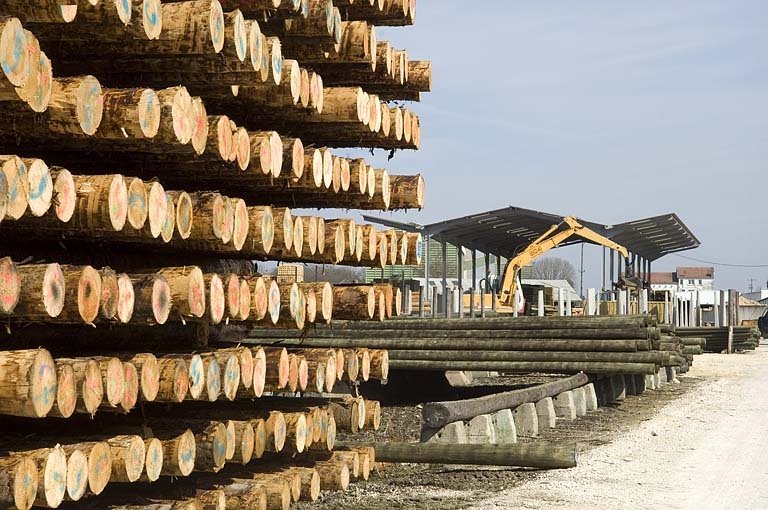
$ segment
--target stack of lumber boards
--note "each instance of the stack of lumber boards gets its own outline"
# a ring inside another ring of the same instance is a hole
[[[361,158],[346,157],[329,148],[419,149],[422,123],[413,111],[390,100],[416,100],[431,88],[431,66],[376,38],[376,25],[404,26],[415,20],[415,1],[231,0],[6,0],[0,6],[0,186],[0,317],[4,323],[0,361],[0,498],[1,508],[286,508],[299,499],[317,500],[320,490],[346,489],[350,479],[366,478],[376,458],[371,448],[334,448],[336,429],[353,434],[380,426],[379,402],[331,393],[338,383],[388,378],[387,350],[208,344],[213,327],[219,334],[257,327],[297,331],[336,319],[379,322],[399,314],[400,297],[389,285],[336,287],[326,282],[283,283],[258,272],[254,259],[377,267],[418,263],[420,237],[357,223],[353,219],[301,213],[297,209],[394,210],[424,207],[424,180],[420,174],[395,175]]]
[[[682,352],[682,345],[676,337],[668,342],[652,316],[605,316],[601,317],[534,317],[436,320],[432,319],[407,319],[389,321],[379,324],[335,321],[332,328],[318,326],[307,337],[297,338],[278,331],[255,329],[250,332],[250,342],[262,344],[297,345],[318,347],[355,348],[363,345],[388,350],[390,368],[394,370],[483,370],[517,373],[539,372],[543,373],[654,374],[662,367],[679,366],[685,362]]]

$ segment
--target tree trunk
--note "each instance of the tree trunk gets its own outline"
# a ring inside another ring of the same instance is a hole
[[[36,417],[45,417],[55,403],[57,383],[54,361],[49,352],[43,349],[8,351],[0,352],[0,413],[17,416]]]
[[[642,374],[651,375],[657,372],[658,366],[650,363],[593,362],[557,362],[553,361],[515,362],[461,361],[432,361],[410,360],[392,360],[389,367],[393,370],[425,370],[438,371],[461,370],[478,370],[499,371],[513,373],[545,372],[554,373],[572,373],[583,372],[599,374],[620,374],[633,375]]]
[[[454,464],[468,464],[525,467],[544,469],[557,469],[576,467],[576,452],[575,445],[560,445],[556,446],[535,444],[486,445],[452,444],[387,443],[386,443],[373,443],[376,453],[376,459],[380,462]],[[355,443],[341,443],[345,445],[355,445]]]
[[[144,442],[141,437],[134,435],[124,435],[111,438],[107,440],[111,450],[112,464],[111,481],[118,482],[134,482],[138,480],[144,468],[146,459],[146,452]]]
[[[373,318],[376,304],[375,293],[373,287],[367,286],[337,286],[333,288],[334,297],[333,310],[334,318],[339,319],[362,320],[369,320]]]
[[[33,506],[44,506],[50,508],[57,508],[62,502],[66,493],[67,462],[65,451],[58,445],[53,448],[44,448],[31,451],[25,451],[11,452],[11,458],[16,457],[27,458],[34,463],[37,473],[37,491]]]
[[[19,509],[27,509],[31,508],[36,498],[38,483],[38,472],[36,464],[30,457],[21,455],[0,459],[0,504]]]
[[[52,318],[58,317],[64,307],[65,291],[65,284],[64,275],[59,264],[54,263],[50,264],[39,264],[21,265],[17,268],[19,273],[21,290],[18,302],[14,309],[14,317],[29,321],[48,321]]]
[[[141,275],[131,277],[136,298],[135,300],[134,311],[131,322],[138,324],[164,324],[168,319],[173,304],[170,285],[164,276],[157,274]]]
[[[159,384],[157,393],[154,400],[160,402],[167,402],[178,403],[184,400],[189,390],[190,378],[189,370],[185,361],[181,358],[173,356],[163,357],[158,359]]]
[[[188,429],[181,433],[172,437],[162,434],[160,435],[163,451],[163,466],[161,474],[168,476],[187,476],[191,474],[195,466],[196,458],[196,438],[192,431]]]

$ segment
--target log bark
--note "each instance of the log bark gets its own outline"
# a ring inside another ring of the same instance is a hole
[[[181,357],[167,356],[158,359],[159,384],[157,393],[154,400],[161,402],[169,402],[178,403],[184,400],[189,390],[190,382],[190,373],[186,362]]]
[[[27,510],[31,508],[36,498],[38,483],[38,471],[35,462],[27,456],[16,456],[0,459],[0,501],[3,505]]]
[[[159,274],[132,276],[131,279],[136,297],[131,322],[138,324],[164,324],[168,319],[173,304],[171,294],[171,289],[165,277]]]
[[[104,393],[104,386],[102,380],[101,370],[97,361],[92,359],[82,358],[75,359],[69,358],[57,358],[56,363],[57,367],[66,365],[72,368],[74,376],[74,384],[76,399],[75,411],[79,413],[94,414],[102,402]],[[55,411],[52,415],[59,415]]]
[[[59,264],[54,263],[50,264],[34,264],[17,266],[20,279],[21,291],[18,302],[14,309],[14,316],[24,320],[37,321],[45,321],[58,316],[64,308],[65,288],[64,274]]]
[[[104,106],[102,120],[94,136],[98,138],[116,140],[122,140],[127,138],[140,139],[152,139],[158,132],[161,119],[161,109],[160,100],[153,89],[132,88],[134,89],[107,89],[103,90]]]
[[[477,370],[500,371],[512,373],[544,372],[549,373],[571,373],[584,372],[597,374],[650,375],[658,371],[658,366],[650,363],[591,362],[496,362],[474,361],[456,361],[434,362],[418,360],[391,360],[389,369],[396,370],[430,370],[437,371],[460,370]]]
[[[90,492],[96,495],[100,494],[104,490],[111,478],[111,466],[112,462],[111,451],[109,444],[103,441],[95,442],[94,441],[61,445],[64,450],[70,457],[68,460],[68,468],[71,461],[71,455],[75,452],[81,452],[85,454],[86,458],[85,474],[84,479]],[[72,494],[68,494],[69,499],[75,500]],[[67,480],[69,481],[70,477],[68,472]]]
[[[49,352],[44,349],[9,351],[0,352],[0,414],[31,417],[44,417],[52,408],[55,402],[57,385],[56,372],[54,361]]]
[[[196,440],[195,436],[191,430],[187,429],[177,435],[167,435],[173,437],[160,436],[163,450],[163,466],[161,474],[168,476],[189,476],[192,472],[194,468],[196,459]]]
[[[595,362],[630,363],[649,363],[662,365],[664,356],[658,351],[635,353],[570,352],[566,351],[492,351],[488,352],[473,350],[451,351],[433,350],[410,350],[408,351],[379,351],[389,353],[393,360],[401,361],[408,360],[442,361],[505,362],[529,361],[560,362]]]
[[[201,355],[203,368],[204,378],[204,386],[205,390],[201,396],[211,402],[215,402],[218,398],[222,389],[222,372],[218,361],[214,355],[210,353]]]
[[[254,447],[254,429],[252,423],[245,421],[233,421],[233,426],[235,430],[234,445],[234,452],[231,461],[244,465],[248,464],[253,457]]]
[[[376,296],[373,287],[367,286],[335,286],[333,290],[334,295],[333,312],[336,319],[368,320],[373,319],[376,305]]]
[[[45,448],[29,451],[10,451],[10,457],[20,457],[29,459],[34,463],[37,473],[37,490],[33,505],[51,508],[57,508],[62,502],[66,493],[67,463],[66,453],[58,444],[55,448]]]
[[[77,401],[77,394],[74,371],[71,365],[56,363],[56,375],[57,385],[55,402],[48,416],[68,418],[74,413]]]
[[[122,400],[125,394],[125,370],[121,361],[115,357],[98,356],[93,358],[97,363],[101,374],[104,391],[105,401],[101,402],[104,408],[114,408],[118,406]]]
[[[99,314],[101,299],[101,278],[99,272],[90,266],[62,266],[65,287],[64,304],[61,312],[57,317],[57,322],[67,322],[92,324]]]
[[[326,461],[316,463],[314,467],[317,471],[320,477],[321,490],[340,490],[344,491],[348,489],[350,478],[349,468],[346,463],[338,461]]]
[[[648,315],[632,315],[626,316],[537,317],[529,316],[510,318],[503,317],[495,318],[475,319],[467,318],[463,319],[439,320],[417,318],[400,321],[395,321],[382,325],[363,323],[357,325],[368,327],[378,327],[384,329],[398,328],[403,329],[411,329],[409,325],[419,328],[446,330],[459,329],[476,329],[480,330],[493,329],[523,330],[528,329],[571,329],[575,330],[588,329],[643,330],[651,328],[648,332],[660,335],[655,317]]]
[[[219,369],[221,376],[221,389],[228,400],[233,400],[237,397],[237,393],[241,380],[241,369],[237,354],[229,351],[214,351],[213,355],[216,359],[219,365]]]
[[[369,445],[375,448],[377,462],[393,462],[449,464],[468,464],[525,467],[544,469],[564,469],[576,467],[576,445],[557,445],[523,444],[495,445],[392,443],[373,443]]]
[[[422,338],[414,329],[412,338],[407,335],[392,337],[386,335],[362,334],[358,336],[351,332],[334,335],[319,335],[302,339],[300,345],[297,338],[292,338],[282,332],[251,332],[256,338],[252,340],[257,343],[270,344],[277,341],[288,346],[299,345],[314,347],[356,348],[368,346],[377,348],[403,351],[408,350],[466,350],[467,340],[472,339],[472,349],[490,351],[542,351],[605,352],[622,352],[631,353],[650,350],[650,342],[646,340],[622,339],[605,339],[599,340],[559,338],[535,338],[531,339],[519,338],[482,338],[480,334],[476,337],[469,335],[457,335],[453,337],[436,336],[431,338]]]
[[[146,459],[146,452],[144,442],[139,436],[133,435],[120,435],[106,440],[110,447],[112,462],[111,481],[118,482],[134,482],[138,480],[144,468]]]
[[[183,317],[200,318],[205,314],[205,308],[206,304],[205,295],[205,281],[202,270],[196,266],[185,266],[183,267],[166,267],[158,270],[157,274],[163,277],[169,285],[171,301],[173,310]]]

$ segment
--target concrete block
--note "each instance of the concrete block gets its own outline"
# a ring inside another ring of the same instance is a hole
[[[658,370],[657,376],[659,380],[659,384],[657,384],[657,387],[661,387],[660,386],[665,384],[668,382],[667,375],[665,368],[662,368]]]
[[[496,439],[495,430],[493,424],[493,419],[491,415],[481,415],[472,419],[466,426],[467,438],[469,444],[496,444]]]
[[[638,394],[635,384],[635,380],[634,375],[623,375],[623,379],[627,395],[633,396]]]
[[[440,442],[454,444],[466,444],[468,441],[465,424],[461,422],[456,422],[450,423],[443,427],[440,432]]]
[[[553,400],[556,415],[558,419],[563,419],[572,420],[576,418],[576,412],[573,395],[572,391],[566,391],[556,396]]]
[[[537,417],[535,404],[531,403],[525,403],[513,410],[514,419],[518,436],[529,437],[533,437],[538,436],[538,417]]]
[[[583,387],[579,387],[572,390],[573,401],[574,403],[575,413],[577,417],[585,416],[587,412],[586,403],[586,397],[585,392]]]
[[[625,399],[627,394],[625,382],[624,378],[619,375],[610,377],[610,382],[612,390],[612,393],[614,397],[614,401],[617,401]]]
[[[471,385],[474,379],[470,372],[460,371],[446,371],[445,376],[451,386],[456,387],[465,387]]]
[[[538,425],[540,429],[549,428],[554,428],[556,425],[556,415],[553,400],[551,397],[547,397],[535,403],[535,407],[538,421]]]
[[[646,390],[646,379],[644,375],[633,375],[635,389],[638,395],[643,394]]]
[[[644,382],[646,389],[656,389],[656,383],[654,375],[646,375],[644,376],[645,382]]]
[[[468,441],[467,436],[465,423],[460,421],[447,424],[447,425],[439,429],[423,428],[421,435],[421,442],[452,444],[467,444]]]
[[[517,442],[517,432],[512,411],[510,409],[506,409],[497,412],[492,415],[496,438],[496,444],[509,444]]]
[[[585,399],[586,407],[587,411],[593,411],[598,409],[598,400],[593,382],[583,386],[585,395]]]

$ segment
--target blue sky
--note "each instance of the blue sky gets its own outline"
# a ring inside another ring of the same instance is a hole
[[[768,6],[767,0],[581,1],[488,0],[478,3],[450,0],[419,0],[416,26],[376,31],[380,39],[408,49],[410,58],[433,61],[433,91],[412,107],[422,117],[422,150],[400,152],[385,166],[393,173],[422,173],[427,181],[427,206],[420,212],[382,214],[388,218],[426,223],[513,205],[583,218],[609,224],[675,211],[700,239],[703,246],[682,255],[722,263],[767,266],[750,268],[715,267],[717,285],[745,290],[751,277],[756,287],[768,281],[768,220],[765,207],[768,179]],[[585,286],[599,286],[601,248],[586,247]],[[679,265],[703,265],[672,255],[655,262],[654,270],[672,270]],[[578,262],[578,249],[566,248],[552,253]]]

